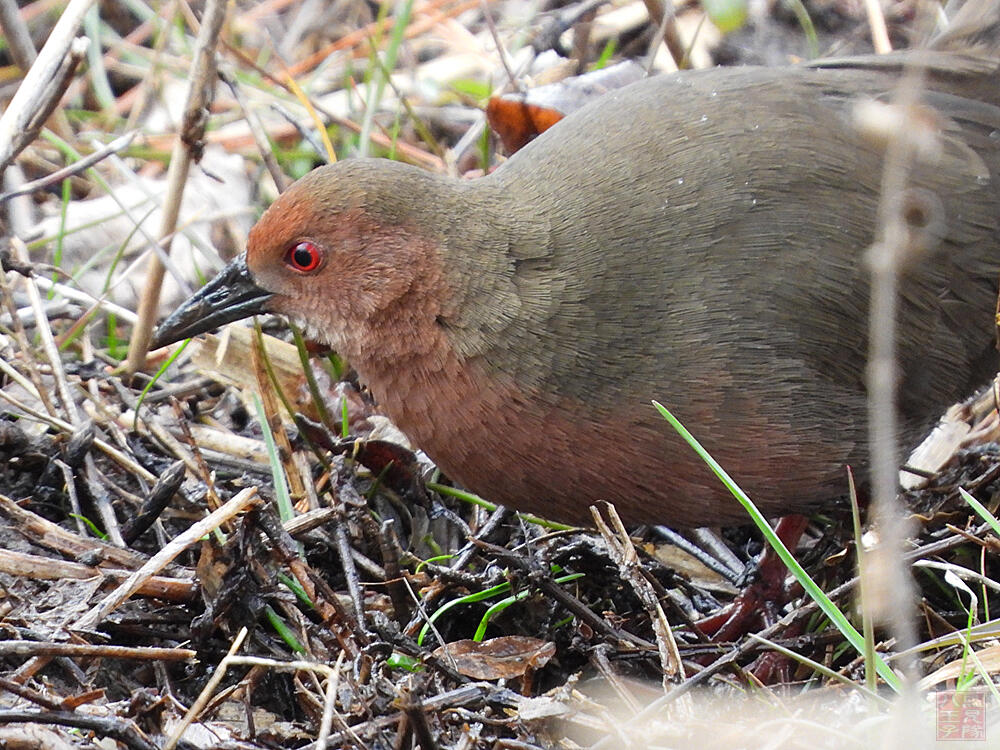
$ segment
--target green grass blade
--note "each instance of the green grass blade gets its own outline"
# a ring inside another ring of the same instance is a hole
[[[864,638],[840,610],[811,578],[777,536],[767,520],[738,485],[670,411],[658,402],[652,401],[656,409],[703,460],[745,509],[768,543],[807,593],[859,654],[865,654]],[[875,663],[879,675],[898,693],[903,684],[882,657],[876,654]]]

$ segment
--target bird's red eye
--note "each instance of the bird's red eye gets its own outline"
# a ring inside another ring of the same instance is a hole
[[[294,269],[301,272],[311,272],[318,268],[323,258],[322,253],[318,246],[309,241],[302,241],[291,247],[288,251],[285,258],[285,262]]]

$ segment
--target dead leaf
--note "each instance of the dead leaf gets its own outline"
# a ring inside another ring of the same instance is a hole
[[[554,643],[524,636],[504,636],[481,642],[467,639],[447,644],[435,650],[434,656],[451,662],[457,671],[466,676],[481,680],[508,679],[523,676],[528,670],[542,668],[556,652]]]
[[[525,93],[511,93],[491,98],[487,106],[486,114],[490,125],[499,135],[508,154],[512,154],[564,117],[611,90],[622,87],[641,79],[644,74],[642,67],[631,61],[625,61],[619,64],[531,89]]]

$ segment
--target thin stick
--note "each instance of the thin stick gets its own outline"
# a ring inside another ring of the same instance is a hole
[[[248,629],[244,626],[238,633],[226,655],[221,661],[193,705],[189,709],[164,746],[162,750],[174,750],[186,730],[207,704],[214,692],[225,676],[231,661],[245,640],[248,634]]]
[[[16,189],[0,195],[0,204],[13,198],[31,193],[48,187],[80,173],[112,154],[123,150],[129,146],[136,135],[135,130],[117,138],[110,143],[77,161],[36,180],[25,183]]]
[[[195,149],[200,149],[206,126],[208,109],[214,88],[215,70],[215,50],[226,12],[226,3],[222,0],[210,0],[206,4],[203,20],[197,39],[191,70],[191,80],[181,130],[174,145],[167,176],[167,194],[159,234],[167,252],[177,224],[183,192],[192,160],[196,158]],[[147,277],[138,308],[138,320],[131,340],[125,368],[126,372],[135,373],[143,368],[158,308],[165,267],[157,255],[150,257]]]
[[[95,0],[71,0],[60,16],[41,51],[23,80],[7,108],[0,117],[0,168],[10,162],[18,154],[18,146],[31,121],[37,115],[39,94],[49,90],[53,82],[57,80],[66,60],[74,47],[75,37],[86,13]]]
[[[145,580],[161,571],[183,551],[220,526],[235,517],[255,501],[257,490],[254,486],[243,490],[218,509],[192,525],[172,540],[145,563],[141,568],[131,575],[102,601],[73,624],[71,629],[84,630],[95,628],[113,611],[137,591]]]
[[[23,71],[28,71],[35,60],[37,55],[28,27],[21,17],[17,3],[13,0],[0,0],[0,27],[3,31],[8,43],[11,55],[16,65]]]
[[[876,53],[881,54],[885,54],[892,51],[892,49],[882,8],[879,0],[864,0],[864,4],[871,32],[873,47]]]

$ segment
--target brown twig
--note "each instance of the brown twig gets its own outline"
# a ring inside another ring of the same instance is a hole
[[[50,34],[43,48],[27,73],[7,108],[0,117],[0,173],[33,139],[59,101],[86,49],[86,38],[76,39],[76,34],[85,14],[95,0],[70,0]]]
[[[885,19],[881,4],[878,0],[863,0],[871,32],[873,46],[876,53],[881,54],[885,54],[892,51]]]
[[[0,571],[9,575],[38,580],[84,580],[103,575],[111,582],[120,581],[130,574],[130,570],[102,568],[52,557],[22,553],[0,549]],[[174,577],[152,576],[142,584],[137,594],[166,601],[181,602],[190,602],[195,593],[195,582],[192,577],[180,578]]]
[[[42,724],[52,724],[89,730],[103,737],[110,737],[122,743],[131,750],[157,750],[156,746],[146,739],[130,720],[122,720],[115,717],[102,717],[74,711],[45,711],[13,709],[9,710],[0,710],[0,725],[19,723]]]
[[[16,197],[49,188],[65,179],[79,174],[112,154],[117,153],[127,148],[132,142],[137,133],[131,132],[115,139],[109,144],[74,162],[41,178],[24,184],[15,189],[0,195],[0,204]]]
[[[12,0],[0,0],[0,27],[8,43],[11,55],[16,65],[23,71],[28,71],[36,58],[37,54],[28,29],[20,14],[17,3]]]
[[[665,613],[654,591],[639,569],[638,556],[623,523],[612,505],[604,504],[603,508],[592,507],[591,511],[597,528],[603,537],[612,560],[617,566],[623,580],[629,584],[649,615],[654,633],[663,673],[663,687],[667,690],[672,681],[684,679],[684,670],[680,655]],[[601,514],[602,508],[608,518],[607,522]]]
[[[194,544],[204,536],[240,514],[256,501],[257,488],[247,488],[236,495],[220,508],[194,524],[169,542],[101,602],[73,624],[72,628],[84,630],[92,628],[98,624],[123,602],[136,592],[144,580],[163,569],[185,549]]]
[[[260,119],[248,106],[242,92],[239,82],[225,71],[220,71],[219,75],[232,94],[245,119],[264,164],[272,178],[279,193],[284,191],[291,182],[281,169],[275,157]]]
[[[144,660],[177,661],[189,661],[197,657],[197,652],[191,649],[175,648],[133,647],[71,643],[41,642],[24,640],[12,641],[0,641],[0,657],[18,656],[31,657],[39,656],[50,657],[62,656],[75,657]]]
[[[877,567],[883,577],[879,589],[880,607],[872,600],[867,601],[876,617],[890,625],[902,652],[917,644],[914,583],[907,567],[898,563],[908,533],[897,498],[899,456],[896,387],[898,373],[896,361],[897,311],[901,273],[915,252],[905,206],[910,174],[918,158],[918,141],[928,135],[913,117],[913,127],[893,129],[888,138],[878,215],[876,240],[868,252],[871,279],[869,321],[868,394],[868,425],[871,455],[871,481],[874,516],[879,528],[880,545],[870,553],[871,571]],[[920,66],[911,66],[905,73],[893,105],[906,113],[914,110],[923,86],[924,72]],[[902,662],[911,686],[918,666],[914,658]]]
[[[203,147],[202,141],[207,123],[207,112],[212,98],[215,76],[215,50],[226,12],[226,3],[222,0],[210,0],[206,4],[203,20],[197,39],[191,70],[191,78],[180,132],[174,144],[167,176],[167,191],[159,233],[164,253],[168,253],[170,242],[176,227],[184,188],[192,161],[198,161]],[[138,320],[134,329],[125,366],[126,372],[134,374],[143,368],[158,308],[165,267],[158,255],[152,255],[149,261],[146,280],[138,308]]]
[[[674,5],[672,0],[663,0],[662,6],[660,0],[643,0],[651,21],[657,26],[657,35],[653,40],[647,67],[647,73],[651,68],[660,37],[662,38],[678,69],[690,68],[687,51],[680,37],[677,26]]]

